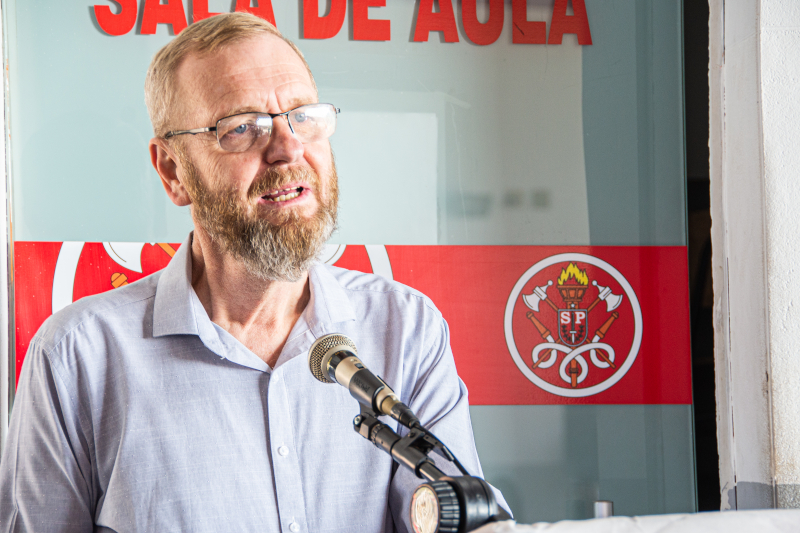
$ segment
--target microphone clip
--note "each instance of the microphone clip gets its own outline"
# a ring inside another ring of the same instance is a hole
[[[438,479],[440,472],[435,466],[435,462],[427,456],[431,451],[435,451],[447,460],[449,451],[439,439],[424,429],[412,428],[404,437],[400,437],[394,430],[379,420],[377,413],[362,404],[360,414],[356,416],[353,422],[355,431],[391,456],[396,461],[414,471],[417,477],[430,480]]]

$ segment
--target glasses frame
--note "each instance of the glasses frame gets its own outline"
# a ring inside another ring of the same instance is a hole
[[[284,116],[287,118],[287,122],[293,135],[295,135],[294,127],[289,119],[289,114],[303,107],[310,106],[323,105],[332,106],[337,116],[342,110],[331,103],[315,103],[311,104],[305,104],[281,113],[253,112],[244,112],[235,114],[220,118],[214,126],[194,129],[172,131],[165,134],[163,138],[168,139],[177,136],[187,134],[194,135],[207,132],[214,132],[218,145],[222,150],[229,151],[222,148],[217,132],[219,123],[224,120],[237,116],[254,114],[255,115],[269,116],[274,123],[276,117]]]

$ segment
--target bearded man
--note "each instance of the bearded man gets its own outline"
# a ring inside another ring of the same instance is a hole
[[[48,319],[32,341],[23,368],[0,472],[0,528],[4,531],[280,531],[284,532],[407,531],[409,498],[420,480],[351,430],[358,406],[343,387],[321,385],[309,372],[306,355],[315,338],[338,331],[354,339],[364,364],[381,376],[432,431],[445,442],[473,475],[481,475],[470,426],[466,390],[456,374],[445,321],[429,299],[408,287],[374,276],[321,265],[315,259],[336,226],[337,178],[330,144],[338,109],[319,101],[314,80],[301,52],[268,23],[249,14],[230,14],[210,18],[191,26],[155,55],[146,79],[146,100],[156,136],[150,142],[150,158],[172,202],[190,208],[195,228],[164,271],[114,291],[81,300]],[[439,464],[444,471],[458,475],[448,464]]]

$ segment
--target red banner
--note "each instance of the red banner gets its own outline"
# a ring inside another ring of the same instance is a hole
[[[472,405],[547,404],[688,404],[692,402],[687,256],[686,247],[420,246],[328,246],[324,259],[335,266],[385,275],[429,295],[450,325],[451,342],[459,373],[467,385]],[[32,336],[48,316],[79,298],[122,286],[165,267],[179,245],[172,243],[86,243],[15,242],[15,310],[17,374]]]

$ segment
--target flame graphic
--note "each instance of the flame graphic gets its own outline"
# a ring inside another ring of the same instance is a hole
[[[579,284],[582,285],[588,285],[588,275],[586,274],[586,270],[580,270],[574,263],[570,263],[566,269],[562,269],[561,274],[557,281],[558,285],[563,285],[565,281],[571,278]]]

